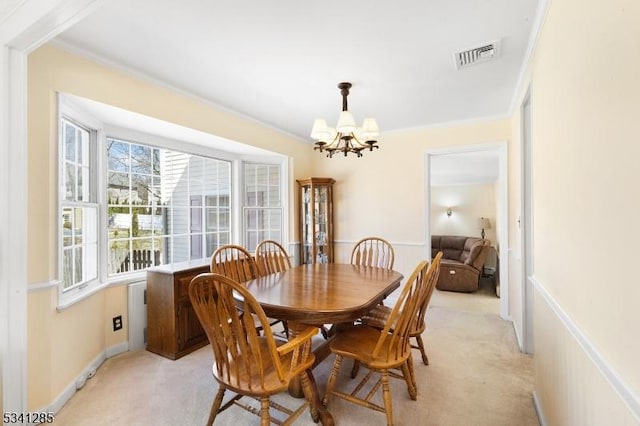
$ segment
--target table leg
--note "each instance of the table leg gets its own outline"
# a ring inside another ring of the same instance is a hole
[[[317,408],[320,421],[323,426],[332,426],[334,423],[333,418],[326,408],[322,405],[315,379],[311,371],[307,371],[306,375],[311,389],[312,399],[311,403]],[[304,394],[300,377],[296,377],[291,380],[289,387],[289,394],[297,398],[303,398]],[[289,333],[289,338],[292,339],[299,335],[300,331],[308,326],[302,324],[290,321],[288,321]]]

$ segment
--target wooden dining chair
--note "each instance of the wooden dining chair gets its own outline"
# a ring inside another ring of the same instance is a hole
[[[429,268],[434,271],[428,275],[427,290],[425,298],[421,302],[417,314],[416,320],[410,329],[409,335],[416,340],[416,344],[411,344],[411,348],[419,349],[421,354],[423,363],[427,366],[429,363],[422,337],[422,333],[426,330],[426,323],[425,319],[427,310],[439,276],[440,270],[440,263],[443,253],[438,251]],[[383,329],[391,313],[391,308],[384,306],[377,306],[362,318],[362,323],[379,329]],[[354,371],[352,371],[352,377],[357,376],[357,369],[354,365]]]
[[[244,247],[236,245],[225,245],[216,249],[212,255],[210,268],[211,272],[218,273],[241,283],[256,278],[261,275],[257,264],[251,253],[247,251]]]
[[[411,399],[417,399],[417,395],[409,337],[409,333],[414,322],[421,302],[426,297],[428,290],[429,274],[433,274],[434,270],[430,270],[428,261],[422,261],[417,266],[405,284],[383,328],[379,329],[362,324],[338,333],[331,343],[330,348],[335,357],[334,364],[329,377],[323,403],[326,407],[333,395],[361,406],[385,413],[388,426],[393,424],[392,398],[389,383],[389,377],[404,378]],[[335,389],[336,379],[344,357],[352,359],[370,370],[350,394]],[[369,393],[363,397],[358,395],[375,371],[381,375]],[[384,407],[370,400],[382,385]],[[399,375],[392,370],[400,367],[403,374]]]
[[[261,426],[271,425],[270,408],[285,413],[288,417],[284,424],[294,421],[308,406],[313,420],[318,421],[317,395],[313,394],[311,369],[316,359],[310,349],[312,336],[318,332],[317,327],[306,327],[293,339],[287,342],[276,340],[271,331],[269,321],[260,305],[249,291],[240,283],[228,277],[214,273],[205,273],[197,276],[190,282],[189,296],[196,314],[210,342],[214,357],[212,372],[219,388],[212,405],[207,425],[212,425],[218,413],[233,405],[237,405],[261,417]],[[289,382],[299,375],[306,401],[295,411],[271,402],[270,396],[288,391]],[[259,409],[239,400],[244,396],[253,397],[259,401]],[[257,332],[252,317],[258,318],[258,323],[266,332],[261,337]],[[223,399],[227,389],[237,394],[223,405]],[[242,302],[239,310],[234,293]]]
[[[257,246],[255,252],[255,258],[259,271],[262,276],[285,271],[292,267],[289,254],[281,244],[274,240],[262,240]],[[286,321],[282,321],[283,330],[286,337],[289,336],[288,326]]]
[[[211,272],[223,275],[237,282],[242,283],[257,278],[261,275],[260,270],[252,254],[243,247],[236,245],[225,245],[218,248],[212,255],[210,268]],[[271,319],[270,324],[272,326],[282,321],[275,319]],[[263,329],[257,324],[258,332]]]
[[[261,275],[266,275],[284,271],[291,268],[290,256],[284,247],[276,241],[272,240],[262,240],[257,246],[255,252],[255,259],[261,272]]]
[[[394,261],[394,250],[391,244],[384,239],[377,237],[366,237],[357,242],[352,250],[350,263],[356,265],[360,265],[378,267],[388,269],[393,269]]]

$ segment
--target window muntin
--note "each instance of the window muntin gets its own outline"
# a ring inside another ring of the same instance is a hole
[[[95,162],[92,157],[95,149],[91,139],[95,140],[96,131],[85,127],[63,117],[61,121],[61,161],[62,165],[61,182],[61,217],[62,259],[62,290],[66,291],[83,286],[98,277],[98,234],[97,230],[98,210],[95,201]]]
[[[244,240],[245,246],[249,251],[254,251],[258,243],[265,239],[273,239],[282,243],[283,212],[281,194],[281,170],[280,165],[252,163],[244,163],[244,216],[243,220],[245,233]]]
[[[231,241],[230,204],[231,182],[231,162],[144,145],[114,138],[107,138],[108,183],[107,187],[108,245],[109,258],[107,271],[110,276],[147,268],[158,264],[175,263],[210,256],[217,247]]]

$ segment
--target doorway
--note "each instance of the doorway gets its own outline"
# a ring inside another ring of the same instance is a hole
[[[509,294],[507,250],[508,246],[508,227],[507,158],[507,142],[499,142],[498,143],[482,144],[426,151],[425,156],[425,238],[427,253],[430,259],[431,253],[431,238],[434,216],[432,212],[432,201],[433,183],[445,181],[453,184],[473,181],[472,175],[477,174],[475,182],[479,182],[493,179],[495,187],[495,217],[491,219],[492,225],[496,228],[491,231],[495,242],[497,257],[495,274],[500,286],[499,315],[504,319],[509,319]],[[456,172],[456,166],[446,167],[450,176],[441,176],[437,163],[443,160],[449,160],[461,161],[469,166],[471,158],[478,167],[466,167]],[[478,228],[472,236],[481,232]],[[455,208],[452,208],[451,217],[455,212]],[[451,206],[440,206],[444,208]]]

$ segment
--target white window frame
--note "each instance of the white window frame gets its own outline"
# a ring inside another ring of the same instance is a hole
[[[247,162],[280,166],[280,173],[282,221],[282,243],[286,248],[289,244],[289,212],[290,189],[289,158],[278,154],[246,155],[230,151],[209,148],[205,145],[153,135],[136,130],[104,123],[92,116],[81,105],[74,105],[73,97],[59,93],[58,98],[58,140],[56,144],[58,150],[57,203],[57,216],[62,212],[61,181],[63,160],[60,151],[62,144],[60,123],[64,115],[73,121],[95,131],[97,148],[95,153],[96,177],[95,175],[96,201],[98,208],[98,278],[85,285],[63,292],[62,267],[62,234],[60,217],[56,221],[57,243],[58,311],[64,310],[79,301],[110,285],[116,285],[139,281],[146,276],[146,270],[140,270],[108,277],[107,222],[107,168],[106,143],[107,135],[113,138],[202,156],[231,162],[231,185],[230,212],[231,244],[245,245],[244,238],[244,174],[243,163]]]
[[[248,232],[246,220],[244,220],[247,210],[251,209],[274,210],[280,210],[280,238],[279,242],[284,246],[287,242],[285,238],[285,212],[285,201],[288,197],[288,193],[285,190],[283,183],[286,179],[284,175],[283,166],[281,162],[265,161],[263,160],[253,161],[246,160],[242,162],[241,184],[242,182],[242,204],[241,213],[242,233],[241,233],[244,246],[251,250],[255,250],[255,247],[251,248],[245,238]],[[245,181],[246,171],[246,167],[249,165],[266,166],[274,166],[279,168],[279,179],[280,205],[276,207],[266,206],[250,206],[246,204],[246,196],[245,191],[247,182]],[[260,242],[259,239],[256,244]]]
[[[56,220],[57,244],[56,252],[57,256],[58,303],[58,310],[62,310],[98,291],[108,285],[102,278],[102,266],[101,261],[103,249],[103,224],[101,208],[103,203],[102,195],[100,189],[104,184],[101,174],[101,164],[103,157],[101,150],[101,140],[104,136],[102,123],[80,108],[75,106],[72,101],[59,93],[58,97],[57,136],[58,134],[57,148],[58,174],[56,178],[56,197],[57,201]],[[63,270],[63,235],[61,227],[61,215],[63,207],[73,204],[64,201],[62,196],[63,186],[62,177],[64,173],[64,147],[62,123],[63,118],[89,130],[91,139],[90,143],[95,144],[92,150],[93,155],[90,161],[92,183],[89,190],[95,192],[91,203],[81,203],[87,206],[96,206],[97,210],[96,223],[97,231],[97,273],[95,279],[69,289],[64,289]]]

